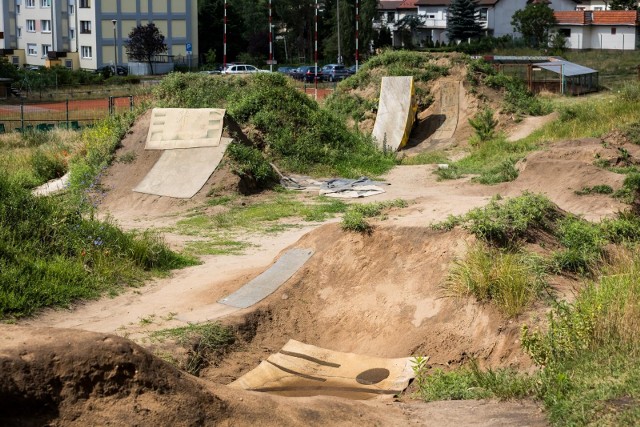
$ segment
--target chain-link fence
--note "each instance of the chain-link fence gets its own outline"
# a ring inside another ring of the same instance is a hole
[[[78,129],[83,126],[91,124],[106,117],[110,114],[114,114],[133,109],[135,104],[135,96],[112,96],[105,99],[83,100],[68,100],[61,102],[53,102],[25,103],[9,105],[0,105],[0,132],[37,130],[49,130],[55,127],[62,127],[70,129]]]

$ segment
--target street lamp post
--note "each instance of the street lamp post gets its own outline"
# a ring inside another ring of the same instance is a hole
[[[118,65],[118,61],[117,42],[117,34],[116,29],[117,25],[117,21],[118,20],[114,19],[112,21],[113,25],[114,43],[114,59],[115,57],[114,64],[115,62],[114,73],[116,75],[118,75],[118,68],[117,70]]]

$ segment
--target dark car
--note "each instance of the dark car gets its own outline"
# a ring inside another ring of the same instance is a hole
[[[289,75],[290,72],[295,69],[295,67],[281,66],[282,67],[278,67],[277,72],[282,74]]]
[[[356,67],[356,65],[354,65],[352,66],[347,68],[347,70],[351,76],[357,72]],[[361,66],[360,64],[358,68],[361,68]]]
[[[297,69],[297,75],[299,75],[298,79],[308,83],[314,82],[316,77],[316,66],[304,66]],[[322,72],[320,68],[318,68],[317,73],[317,79],[319,82],[322,81]]]
[[[345,66],[340,64],[327,64],[322,69],[323,80],[333,82],[342,80],[350,76],[349,72]]]
[[[106,65],[96,70],[96,74],[101,74],[106,77],[112,76],[117,74],[119,76],[128,76],[128,68],[120,65],[116,67],[112,65]]]

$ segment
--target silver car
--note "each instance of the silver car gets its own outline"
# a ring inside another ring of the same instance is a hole
[[[244,64],[232,64],[234,65],[229,65],[220,73],[225,74],[246,74],[262,72],[269,72],[266,70],[261,70],[252,65]]]

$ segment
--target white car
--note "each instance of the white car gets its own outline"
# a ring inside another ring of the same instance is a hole
[[[222,71],[222,74],[244,74],[264,72],[269,72],[266,70],[261,70],[252,65],[242,64],[236,64],[232,65],[228,65],[226,69]]]

